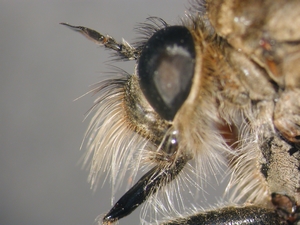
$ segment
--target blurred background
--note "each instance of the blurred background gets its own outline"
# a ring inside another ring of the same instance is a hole
[[[109,58],[109,52],[89,41],[82,36],[59,24],[61,22],[67,22],[74,25],[83,25],[112,36],[119,40],[123,38],[130,42],[134,41],[137,36],[133,29],[140,22],[144,22],[147,17],[152,16],[161,17],[171,24],[176,24],[183,15],[185,10],[188,5],[186,1],[178,0],[160,0],[150,1],[140,0],[106,1],[102,0],[72,1],[46,1],[30,0],[26,1],[0,0],[0,130],[0,141],[1,145],[0,158],[0,225],[94,225],[96,217],[110,209],[110,187],[108,183],[99,187],[95,193],[91,190],[87,180],[88,172],[81,169],[79,161],[84,152],[79,150],[89,120],[82,123],[85,114],[91,106],[94,98],[89,95],[74,102],[73,100],[85,93],[89,90],[89,85],[101,80],[101,76],[111,69],[106,65]],[[139,224],[139,211],[121,221],[121,224]],[[128,62],[114,64],[130,73],[134,71],[134,63]]]

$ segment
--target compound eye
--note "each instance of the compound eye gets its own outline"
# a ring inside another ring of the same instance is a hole
[[[147,100],[157,113],[163,118],[167,120],[173,120],[177,112],[188,96],[191,88],[194,71],[195,61],[195,48],[193,38],[188,29],[182,26],[170,26],[157,31],[147,42],[142,51],[138,64],[138,72],[140,80],[140,86]]]

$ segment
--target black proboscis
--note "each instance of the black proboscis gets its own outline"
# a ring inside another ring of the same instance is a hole
[[[157,166],[153,168],[149,171],[127,192],[123,195],[113,207],[105,216],[103,219],[103,222],[112,222],[120,219],[128,215],[136,209],[140,205],[159,189],[162,185],[172,181],[180,172],[184,167],[187,161],[186,157],[179,157],[173,164],[169,166]]]

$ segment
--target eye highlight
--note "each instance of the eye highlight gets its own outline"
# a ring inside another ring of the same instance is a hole
[[[188,96],[192,85],[192,81],[194,73],[195,59],[195,49],[193,37],[187,28],[182,26],[169,26],[158,31],[148,40],[143,49],[138,64],[138,73],[140,86],[145,96],[150,104],[161,117],[167,120],[173,120],[177,112]]]

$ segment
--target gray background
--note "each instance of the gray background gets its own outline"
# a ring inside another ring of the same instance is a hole
[[[89,90],[89,85],[99,81],[103,72],[111,70],[104,64],[109,58],[109,52],[95,45],[80,35],[60,25],[59,22],[68,22],[75,25],[84,25],[115,37],[118,41],[123,37],[131,43],[136,35],[133,29],[138,22],[144,22],[147,16],[158,16],[173,24],[179,21],[179,17],[183,15],[188,2],[180,0],[168,0],[144,1],[140,0],[108,1],[39,1],[35,0],[27,1],[8,1],[0,0],[0,141],[1,145],[0,158],[0,225],[66,225],[95,224],[95,219],[98,215],[107,211],[110,207],[110,186],[106,184],[93,193],[87,181],[87,171],[82,170],[78,162],[83,153],[79,149],[88,121],[82,123],[84,115],[92,104],[93,97],[87,96],[74,102],[72,101]],[[121,224],[139,224],[138,211],[122,221]],[[133,72],[133,63],[119,63],[116,65],[131,73]]]

